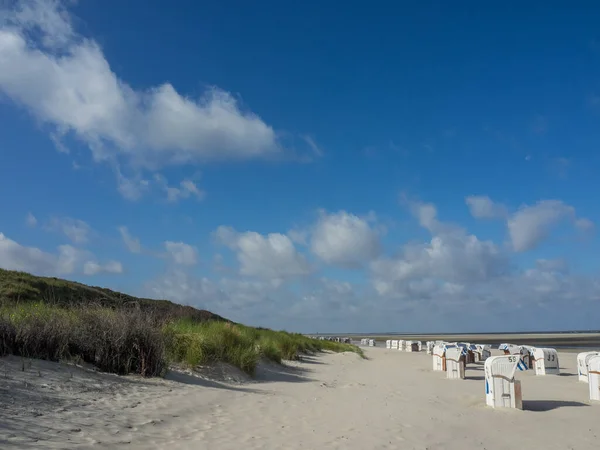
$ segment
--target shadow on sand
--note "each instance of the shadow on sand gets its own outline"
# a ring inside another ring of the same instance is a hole
[[[257,367],[255,380],[260,383],[269,382],[306,382],[315,381],[312,379],[305,375],[311,371],[305,368],[285,365],[279,365],[271,363],[262,363]]]
[[[177,371],[170,371],[165,375],[164,379],[178,383],[211,388],[216,388],[249,393],[264,393],[264,392],[252,389],[241,387],[237,387],[233,385],[224,383],[217,381],[204,378],[190,374]]]
[[[590,406],[584,403],[573,401],[547,400],[523,400],[523,409],[529,411],[542,412],[549,411],[560,408],[565,407],[575,407]]]
[[[486,380],[484,376],[480,376],[476,375],[477,376],[465,376],[465,380],[480,381]]]
[[[302,355],[300,359],[300,362],[304,364],[316,364],[320,365],[327,364],[323,362],[318,360],[313,356],[307,355]]]

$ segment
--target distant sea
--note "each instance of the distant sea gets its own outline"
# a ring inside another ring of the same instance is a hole
[[[414,332],[410,333],[404,332],[381,332],[359,333],[336,333],[332,334],[324,333],[318,333],[318,335],[345,336],[414,336],[418,335],[435,336],[448,336],[483,335],[481,334],[490,335],[510,335],[514,334],[525,335],[554,334],[552,335],[569,334],[600,334],[600,330],[577,330],[575,331],[514,331],[492,332],[464,332],[442,333]]]
[[[529,345],[537,347],[549,347],[564,350],[578,350],[582,351],[591,350],[600,350],[600,330],[571,331],[500,332],[478,333],[406,333],[392,332],[333,334],[318,334],[322,336],[346,336],[351,338],[364,337],[375,337],[380,341],[394,337],[398,338],[405,337],[415,340],[434,340],[441,339],[449,341],[463,341],[473,343],[490,345],[495,349],[502,343],[511,343],[519,345]]]

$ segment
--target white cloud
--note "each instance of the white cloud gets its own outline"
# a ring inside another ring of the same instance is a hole
[[[536,262],[536,268],[542,271],[548,272],[552,272],[567,273],[569,270],[567,262],[563,259],[537,259]]]
[[[101,273],[119,274],[123,273],[123,268],[121,263],[117,261],[110,261],[104,264],[100,264],[95,261],[88,261],[84,263],[83,270],[84,275],[95,275]]]
[[[289,231],[288,231],[287,235],[295,244],[302,245],[307,245],[309,237],[309,233],[308,230],[302,229],[293,229]]]
[[[169,257],[175,264],[191,266],[196,264],[198,257],[196,248],[190,245],[186,244],[182,242],[178,242],[166,241],[164,245]]]
[[[204,277],[194,277],[185,271],[179,270],[172,270],[158,277],[155,277],[145,285],[145,293],[153,298],[162,299],[166,299],[180,303],[194,306],[200,308],[204,308],[218,313],[220,304],[228,299],[226,294],[220,290],[214,282]]]
[[[48,229],[62,233],[75,244],[82,244],[88,242],[91,231],[91,227],[84,221],[67,217],[52,217],[47,226]]]
[[[505,218],[508,214],[507,208],[503,205],[494,202],[487,196],[468,196],[465,200],[469,208],[471,215],[476,218],[486,219]]]
[[[437,210],[434,205],[429,203],[424,203],[416,202],[411,205],[411,211],[414,216],[418,219],[420,225],[428,230],[433,233],[440,229],[440,224],[437,218]]]
[[[141,175],[137,174],[131,177],[124,176],[119,167],[116,168],[117,188],[118,192],[126,199],[131,201],[135,201],[141,198],[143,194],[149,190],[150,182],[142,177]]]
[[[38,222],[35,216],[30,212],[27,215],[26,220],[26,224],[27,226],[32,228],[37,226],[37,222]]]
[[[524,205],[508,219],[507,225],[513,248],[516,252],[522,252],[534,249],[544,240],[547,238],[552,228],[556,226],[561,222],[568,220],[572,222],[576,226],[580,228],[584,227],[589,229],[593,224],[587,219],[577,218],[574,208],[559,200],[543,200],[531,206]]]
[[[387,257],[374,261],[370,266],[374,288],[382,295],[388,295],[406,297],[422,294],[424,289],[429,290],[435,288],[437,291],[444,282],[456,285],[463,283],[483,282],[502,275],[508,271],[508,258],[492,241],[481,241],[476,236],[468,234],[465,230],[453,225],[440,222],[437,217],[437,210],[433,204],[411,203],[410,209],[421,225],[433,234],[429,243],[405,245],[400,254],[391,258]]]
[[[243,110],[234,96],[217,88],[209,89],[201,98],[193,99],[180,95],[171,84],[166,83],[144,90],[136,90],[118,77],[111,67],[98,43],[91,39],[80,36],[73,29],[70,15],[60,1],[19,1],[14,8],[4,10],[0,33],[0,90],[16,103],[22,106],[41,121],[54,127],[53,135],[58,138],[71,133],[88,144],[96,161],[120,157],[126,158],[139,166],[155,168],[165,164],[183,164],[213,160],[236,160],[268,157],[282,152],[275,131],[254,113]],[[131,195],[130,186],[120,180],[123,191]]]
[[[10,270],[15,270],[29,272],[40,275],[53,275],[58,276],[71,274],[75,272],[86,255],[86,253],[69,245],[62,245],[58,247],[58,252],[55,254],[45,252],[37,248],[24,246],[0,233],[0,267]]]
[[[378,327],[391,330],[400,328],[410,330],[464,331],[466,327],[474,332],[495,331],[506,331],[506,327],[517,330],[548,329],[565,326],[574,328],[591,327],[599,310],[600,283],[591,278],[568,275],[557,261],[548,262],[538,261],[534,269],[493,271],[484,276],[464,277],[462,282],[443,280],[453,277],[445,270],[437,270],[433,273],[415,272],[406,279],[382,278],[379,292],[370,286],[325,278],[304,277],[299,280],[262,279],[239,277],[214,280],[197,276],[177,268],[152,279],[147,285],[144,294],[156,298],[165,298],[210,310],[236,321],[256,325],[306,332],[368,332]],[[577,314],[564,314],[576,308]],[[582,323],[582,311],[587,319]]]
[[[120,226],[118,229],[125,244],[129,251],[133,253],[140,253],[142,248],[141,244],[139,239],[131,235],[127,227],[125,226]]]
[[[75,36],[68,16],[62,8],[60,0],[26,0],[24,1],[17,1],[11,18],[13,23],[24,28],[38,28],[41,32],[43,45],[48,48],[59,48],[67,43]]]
[[[451,224],[440,222],[437,217],[437,208],[431,203],[427,203],[402,199],[402,203],[407,203],[412,214],[419,222],[419,224],[433,234],[444,233],[450,233],[462,230],[461,228]]]
[[[306,278],[297,286],[301,292],[294,292],[280,279],[221,278],[216,280],[196,276],[186,271],[175,269],[148,281],[142,294],[155,298],[165,298],[197,307],[208,309],[233,320],[253,325],[287,329],[293,331],[313,331],[319,328],[329,332],[333,327],[348,332],[340,328],[344,326],[354,329],[356,323],[364,323],[369,314],[365,314],[365,308],[360,306],[360,297],[355,285],[345,282],[324,278],[316,279]]]
[[[381,293],[404,292],[413,280],[431,279],[444,281],[455,284],[468,282],[485,281],[505,273],[508,267],[508,260],[495,244],[489,241],[480,241],[476,236],[464,234],[434,236],[428,244],[416,245],[407,245],[399,256],[394,258],[383,258],[373,262],[371,268],[375,288]]]
[[[301,136],[316,157],[322,157],[324,153],[321,148],[320,148],[312,137],[307,135],[303,135],[305,136]]]
[[[200,190],[194,182],[188,179],[181,181],[179,187],[169,186],[165,177],[158,175],[155,175],[155,179],[160,186],[167,194],[167,201],[174,203],[182,199],[186,199],[194,196],[197,200],[203,200],[206,194],[203,190]]]
[[[368,332],[376,327],[391,329],[453,331],[458,332],[467,328],[473,331],[505,330],[508,322],[510,328],[526,330],[561,327],[572,328],[591,327],[599,311],[600,283],[593,278],[570,273],[566,261],[559,259],[538,259],[533,267],[521,268],[510,258],[513,253],[491,241],[483,240],[460,227],[440,221],[435,204],[411,203],[410,208],[418,222],[432,234],[427,242],[406,244],[393,256],[380,257],[369,264],[370,284],[328,279],[322,275],[297,277],[311,269],[302,255],[297,252],[290,237],[282,235],[262,235],[250,232],[241,233],[229,227],[221,227],[214,232],[216,238],[234,250],[240,265],[239,277],[211,280],[178,270],[153,279],[154,296],[170,298],[213,310],[235,320],[257,325],[311,332],[315,331]],[[564,314],[575,307],[578,314]],[[280,239],[285,245],[273,245]],[[215,262],[223,263],[220,256]]]
[[[233,320],[256,324],[255,320],[256,316],[273,315],[265,305],[274,305],[275,299],[269,297],[278,291],[280,284],[276,282],[257,280],[223,278],[219,280],[213,280],[200,276],[195,276],[187,271],[178,268],[174,268],[163,274],[154,278],[146,284],[142,295],[147,295],[153,298],[167,299],[192,306],[209,310]]]
[[[575,221],[575,227],[579,230],[583,232],[591,231],[595,228],[594,223],[590,220],[586,218],[580,218],[576,220]]]
[[[327,263],[347,267],[358,267],[377,256],[380,250],[379,233],[371,227],[368,221],[345,211],[330,214],[322,213],[313,231],[311,241],[311,249],[313,253]]]
[[[339,322],[347,324],[360,320],[361,316],[368,315],[369,305],[360,301],[360,289],[348,282],[322,277],[320,279],[306,285],[303,293],[295,298],[291,298],[286,309],[282,311],[282,316],[294,322],[303,321],[308,322],[310,329],[314,330],[316,324],[321,327],[339,326]]]
[[[265,236],[255,232],[247,232],[239,233],[230,227],[220,226],[215,232],[215,236],[222,244],[226,245],[236,252],[237,258],[240,264],[240,274],[250,276],[255,276],[267,279],[275,279],[293,277],[308,274],[311,270],[310,266],[303,255],[298,253],[292,241],[288,236],[277,233],[272,233]]]

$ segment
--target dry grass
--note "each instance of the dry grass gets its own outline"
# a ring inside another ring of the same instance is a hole
[[[362,355],[362,351],[356,346],[312,339],[302,335],[264,329],[258,329],[221,321],[197,322],[190,318],[164,321],[159,315],[135,309],[117,310],[100,307],[62,307],[40,303],[24,303],[0,308],[0,356],[10,354],[53,361],[78,360],[93,364],[103,371],[121,374],[139,374],[143,376],[161,376],[172,362],[182,363],[190,367],[217,362],[228,362],[252,376],[261,357],[279,363],[285,360],[293,360],[304,354],[326,350],[335,351],[353,351]]]
[[[55,278],[38,277],[25,273],[0,269],[0,356],[11,354],[53,361],[68,360],[81,360],[92,364],[104,371],[121,374],[135,373],[145,376],[157,376],[166,372],[169,362],[186,363],[189,367],[220,361],[229,363],[252,375],[260,359],[264,358],[279,363],[285,360],[295,360],[302,354],[325,350],[362,352],[359,348],[351,345],[315,340],[302,335],[273,330],[252,328],[236,324],[210,312],[166,301],[137,298],[109,290]]]
[[[28,358],[35,358],[53,361],[70,360],[78,360],[91,363],[103,371],[121,374],[135,373],[145,376],[154,376],[163,374],[166,369],[165,344],[160,328],[149,314],[137,310],[127,311],[117,311],[105,308],[63,308],[37,303],[29,303],[0,309],[0,355],[12,354]]]

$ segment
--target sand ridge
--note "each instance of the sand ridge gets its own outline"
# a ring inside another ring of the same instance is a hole
[[[0,359],[0,448],[57,448],[282,449],[427,449],[431,450],[475,448],[488,450],[521,448],[570,449],[598,449],[597,419],[600,414],[600,405],[590,405],[586,383],[577,382],[575,354],[560,354],[563,376],[536,377],[531,371],[516,374],[522,381],[525,411],[489,409],[485,405],[482,366],[468,366],[466,380],[446,380],[445,374],[431,371],[431,357],[423,353],[406,353],[380,348],[365,349],[368,360],[362,360],[355,353],[320,354],[283,367],[272,364],[260,365],[256,380],[245,379],[223,367],[208,376],[200,377],[179,371],[163,379],[145,379],[102,374],[86,369],[41,361],[31,361],[23,373],[21,359],[13,357]]]

